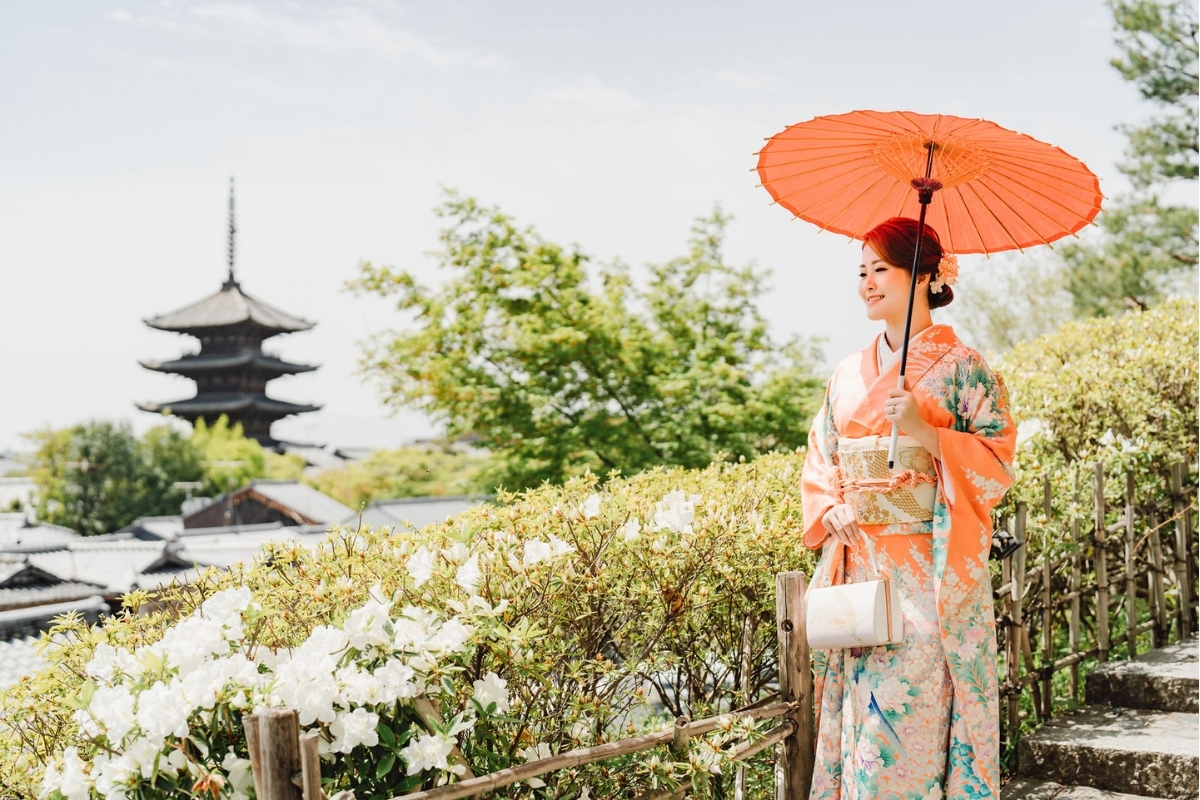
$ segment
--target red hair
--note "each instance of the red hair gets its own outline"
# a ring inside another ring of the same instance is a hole
[[[878,225],[865,235],[864,246],[868,245],[886,262],[911,274],[913,259],[917,241],[918,222],[910,218],[894,217]],[[932,227],[926,224],[921,244],[921,255],[918,267],[918,276],[928,276],[931,282],[937,278],[939,264],[944,254],[938,235]],[[934,293],[927,287],[928,304],[931,309],[947,306],[953,299],[953,289],[945,285],[939,293]]]

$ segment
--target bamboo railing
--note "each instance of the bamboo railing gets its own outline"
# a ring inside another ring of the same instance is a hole
[[[1066,521],[1054,521],[1049,484],[1044,485],[1040,542],[1027,542],[1029,506],[1020,502],[1011,517],[998,520],[1026,545],[1003,560],[995,588],[998,646],[1002,664],[1001,685],[1003,735],[1008,749],[1019,739],[1023,729],[1051,718],[1057,706],[1079,705],[1081,669],[1110,660],[1118,649],[1124,658],[1188,637],[1196,630],[1196,485],[1185,485],[1183,464],[1172,465],[1167,471],[1168,499],[1155,501],[1131,474],[1109,475],[1099,463],[1090,472],[1092,513],[1090,531],[1078,516]],[[1106,481],[1122,480],[1122,502],[1115,506],[1105,500]],[[1061,536],[1067,547],[1048,547],[1050,536]],[[1031,544],[1042,544],[1031,564],[1028,557]],[[1081,501],[1081,481],[1076,481],[1074,501]]]
[[[787,572],[776,575],[776,630],[779,660],[779,692],[736,711],[695,721],[682,717],[660,731],[574,750],[481,776],[468,775],[456,783],[404,795],[391,800],[459,800],[470,797],[481,797],[500,788],[562,770],[664,747],[677,759],[687,759],[688,739],[712,732],[730,715],[754,720],[779,719],[779,724],[754,741],[746,741],[727,751],[732,761],[744,762],[770,748],[779,747],[775,773],[777,797],[792,800],[808,797],[814,765],[815,740],[810,659],[803,613],[806,579],[803,572]],[[316,733],[301,734],[295,709],[274,708],[243,717],[257,797],[261,800],[327,800],[321,788]],[[682,797],[694,788],[689,783],[648,793],[638,800],[669,800]],[[734,783],[741,786],[744,797],[744,776]]]

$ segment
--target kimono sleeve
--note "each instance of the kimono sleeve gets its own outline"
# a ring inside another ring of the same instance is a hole
[[[1008,409],[1007,394],[999,377],[991,371],[979,355],[973,353],[959,361],[948,381],[943,401],[954,417],[953,428],[938,428],[938,441],[941,453],[939,468],[939,484],[951,532],[951,549],[958,550],[957,557],[973,562],[974,571],[985,565],[991,537],[990,511],[1002,498],[1013,480],[1012,464],[1016,441],[1016,431]]]
[[[820,547],[828,535],[822,523],[823,516],[831,507],[843,501],[838,484],[838,472],[836,464],[838,434],[835,427],[831,395],[833,383],[831,379],[820,410],[814,419],[809,433],[807,453],[801,477],[801,489],[803,518],[805,522],[804,544],[813,549]]]

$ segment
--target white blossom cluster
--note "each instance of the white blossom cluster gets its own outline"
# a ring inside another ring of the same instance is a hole
[[[323,752],[348,753],[358,746],[378,746],[380,713],[440,687],[426,684],[427,677],[445,658],[465,651],[474,632],[471,616],[496,614],[498,610],[482,598],[470,597],[462,614],[443,619],[433,612],[410,605],[393,614],[391,603],[372,590],[372,599],[352,612],[341,627],[319,626],[292,652],[255,651],[245,636],[246,621],[258,611],[248,588],[221,591],[207,600],[197,612],[168,629],[160,641],[133,651],[100,644],[85,669],[89,679],[76,703],[75,717],[82,733],[97,743],[101,752],[88,762],[71,746],[45,771],[42,796],[84,800],[96,795],[112,800],[125,800],[142,784],[165,777],[189,784],[211,775],[214,762],[221,766],[220,785],[231,800],[248,800],[253,788],[249,763],[229,750],[225,754],[207,753],[205,730],[218,707],[246,712],[282,705],[298,710],[301,727],[323,726]],[[457,734],[476,724],[470,708],[445,730],[415,736],[399,753],[410,776],[431,769],[462,773],[464,766],[450,762]],[[506,713],[510,707],[506,682],[493,672],[474,682],[473,696],[484,713]],[[202,751],[208,766],[193,761],[179,744],[186,741]]]

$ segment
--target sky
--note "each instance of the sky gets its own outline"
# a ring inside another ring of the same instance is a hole
[[[138,359],[170,359],[193,349],[194,339],[147,328],[142,321],[216,292],[225,277],[228,182],[237,181],[237,275],[246,291],[317,326],[267,343],[272,352],[321,369],[271,383],[273,397],[323,405],[323,410],[276,423],[278,438],[340,446],[389,447],[438,433],[437,422],[408,409],[392,413],[357,368],[364,339],[410,323],[387,300],[344,291],[361,260],[403,268],[436,285],[437,203],[450,188],[497,206],[555,242],[577,245],[599,263],[619,258],[638,269],[684,253],[691,220],[719,205],[734,217],[727,240],[728,261],[771,270],[770,290],[759,304],[777,338],[822,336],[827,365],[868,344],[878,325],[865,320],[856,292],[859,247],[793,218],[756,185],[754,154],[766,137],[810,117],[866,108],[982,117],[1064,148],[1089,165],[1110,197],[1127,187],[1116,168],[1125,140],[1113,127],[1153,112],[1107,62],[1115,55],[1110,14],[1102,0],[1007,0],[1003,3],[939,2],[550,2],[128,2],[32,0],[0,4],[0,450],[27,447],[22,433],[94,419],[128,420],[139,432],[160,421],[133,404],[190,397],[191,381],[144,370]],[[963,271],[989,267],[977,257],[963,259]]]

